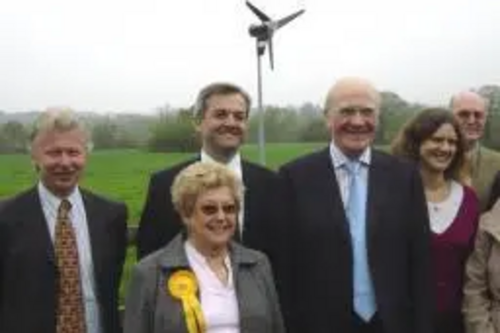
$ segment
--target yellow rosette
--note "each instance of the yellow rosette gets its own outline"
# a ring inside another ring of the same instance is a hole
[[[187,328],[189,333],[202,333],[206,332],[206,324],[201,310],[201,306],[196,295],[198,291],[198,284],[195,275],[190,270],[179,270],[170,277],[167,283],[168,290],[173,297],[178,299],[182,302],[183,310]]]

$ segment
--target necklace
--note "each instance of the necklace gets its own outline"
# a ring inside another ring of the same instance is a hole
[[[439,209],[442,202],[446,201],[449,195],[451,190],[451,186],[450,182],[445,182],[443,185],[435,189],[430,189],[426,188],[425,190],[425,194],[427,202],[434,208]]]
[[[433,212],[439,212],[442,208],[440,203],[430,202],[429,201],[429,206]]]

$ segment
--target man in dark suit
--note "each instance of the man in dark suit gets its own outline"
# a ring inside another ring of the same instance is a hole
[[[114,333],[121,332],[118,313],[118,292],[126,246],[126,227],[127,211],[125,205],[105,199],[79,187],[78,183],[85,166],[90,139],[85,129],[70,109],[53,109],[42,113],[36,124],[31,145],[32,160],[38,173],[39,181],[37,185],[5,202],[0,211],[0,333]]]
[[[325,115],[332,139],[329,147],[286,164],[280,170],[283,194],[288,215],[279,238],[281,253],[274,255],[277,261],[275,272],[283,303],[287,329],[292,332],[309,333],[431,333],[430,239],[427,212],[421,180],[416,168],[370,147],[374,138],[380,110],[380,95],[372,85],[365,80],[354,78],[345,78],[337,82],[329,92],[325,105]]]
[[[237,176],[242,178],[245,186],[245,193],[242,212],[240,212],[238,230],[236,235],[246,246],[267,252],[272,243],[270,229],[275,220],[271,214],[275,211],[273,205],[276,177],[273,172],[265,168],[242,159],[239,153],[239,149],[244,140],[247,129],[249,112],[251,103],[249,95],[239,87],[228,83],[213,83],[202,89],[198,95],[194,108],[196,120],[196,131],[200,134],[202,145],[201,153],[198,157],[153,174],[150,180],[149,189],[145,205],[141,217],[137,237],[137,253],[139,259],[166,245],[182,228],[181,219],[174,209],[170,191],[171,186],[176,175],[185,167],[198,160],[222,163],[235,172]]]

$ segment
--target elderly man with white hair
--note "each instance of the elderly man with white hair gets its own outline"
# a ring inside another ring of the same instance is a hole
[[[118,293],[126,247],[126,230],[127,210],[124,204],[111,201],[81,188],[79,182],[85,168],[91,140],[83,124],[70,109],[60,108],[44,111],[37,120],[31,139],[31,155],[38,177],[37,184],[5,202],[0,211],[0,333],[120,333],[118,310]]]
[[[482,211],[490,209],[500,194],[500,193],[490,193],[494,182],[495,176],[500,169],[500,154],[481,145],[480,140],[482,139],[487,122],[488,112],[488,100],[479,94],[473,91],[463,91],[456,94],[451,98],[450,107],[460,125],[466,140],[467,160],[465,173],[467,181],[475,190],[479,198]],[[500,183],[500,174],[497,181]],[[494,187],[500,187],[500,185],[493,186]]]
[[[432,329],[432,305],[430,263],[430,236],[426,205],[420,176],[416,167],[372,148],[380,112],[381,96],[371,83],[359,78],[343,78],[330,89],[325,102],[325,119],[331,134],[329,145],[323,149],[288,163],[280,169],[285,203],[288,212],[278,241],[283,252],[274,254],[276,278],[281,294],[288,332],[342,333],[430,333]]]

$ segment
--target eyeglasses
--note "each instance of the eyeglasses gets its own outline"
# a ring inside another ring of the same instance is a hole
[[[200,208],[200,210],[203,214],[207,216],[211,216],[216,215],[221,209],[223,213],[227,215],[233,215],[237,213],[238,207],[236,204],[224,204],[220,205],[208,203],[207,204],[203,204]]]
[[[480,120],[484,118],[485,118],[485,113],[480,111],[466,110],[459,110],[457,113],[458,117],[461,119],[470,119],[470,117],[474,117],[476,119]]]

